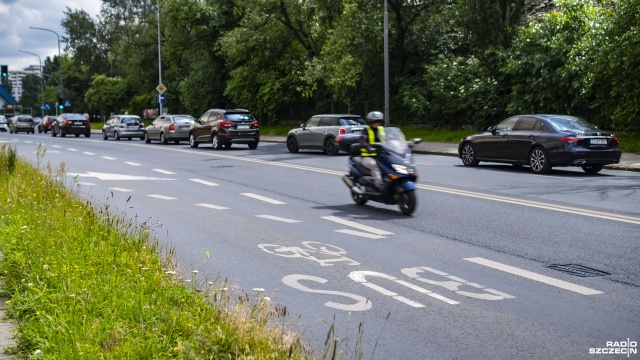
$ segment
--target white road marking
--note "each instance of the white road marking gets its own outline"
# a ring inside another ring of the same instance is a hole
[[[129,192],[133,191],[133,190],[121,188],[115,187],[113,188],[109,188],[110,190],[124,192]]]
[[[78,182],[79,185],[88,186],[94,186],[97,184],[86,182]]]
[[[424,163],[416,162],[416,164],[423,165],[433,166],[435,164],[429,163]]]
[[[195,205],[212,209],[221,210],[229,209],[229,208],[221,206],[211,204],[203,203],[195,204]]]
[[[138,176],[119,174],[104,173],[94,172],[89,172],[85,173],[68,173],[67,175],[72,177],[76,176],[81,177],[93,177],[97,178],[101,180],[146,180],[175,180],[177,179]]]
[[[188,179],[191,181],[202,184],[209,186],[218,186],[219,184],[214,183],[199,179]]]
[[[339,230],[335,230],[335,232],[343,233],[345,234],[374,239],[378,239],[387,238],[384,236],[378,235],[367,232],[363,232],[347,229],[341,229]]]
[[[60,151],[56,150],[47,150],[46,154],[47,152],[47,154],[60,153]]]
[[[301,221],[285,218],[275,216],[267,215],[256,215],[256,217],[272,220],[289,223],[296,223],[301,222]]]
[[[90,155],[95,155],[95,153],[89,152],[83,152],[83,154]]]
[[[240,193],[243,195],[249,197],[266,202],[273,204],[278,204],[276,205],[282,204],[286,204],[286,203],[281,201],[262,196],[256,194],[250,193]]]
[[[31,144],[32,143],[34,142],[27,140],[26,140],[23,142]]]
[[[393,233],[383,230],[372,227],[362,224],[361,224],[348,220],[333,216],[327,216],[321,218],[335,222],[362,230],[375,234],[380,235],[392,235]]]
[[[169,171],[161,169],[152,169],[152,171],[155,171],[160,173],[172,175],[176,173]]]
[[[126,164],[133,166],[140,166],[142,165],[134,162],[123,162]]]
[[[177,198],[167,196],[156,194],[149,194],[148,197],[151,197],[164,200],[176,200]]]
[[[74,148],[67,148],[67,150],[73,152],[77,152],[78,150]]]
[[[62,146],[58,145],[52,145],[52,147],[57,148],[62,148]]]
[[[536,281],[584,295],[593,295],[602,294],[603,292],[554,278],[539,274],[529,271],[479,257],[474,258],[464,258],[464,260],[470,261],[482,265],[519,276]]]
[[[115,160],[117,159],[112,157],[106,156],[102,156],[101,158],[109,160]]]

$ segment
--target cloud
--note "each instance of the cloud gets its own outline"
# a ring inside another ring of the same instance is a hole
[[[95,19],[99,13],[102,0],[0,0],[0,64],[9,66],[9,71],[23,69],[30,65],[38,65],[37,57],[17,51],[20,50],[38,54],[44,63],[46,57],[58,56],[58,39],[54,33],[46,31],[32,29],[29,27],[38,27],[53,30],[62,38],[67,36],[61,24],[67,7],[73,10],[84,10]],[[60,43],[60,51],[64,53],[64,44]]]

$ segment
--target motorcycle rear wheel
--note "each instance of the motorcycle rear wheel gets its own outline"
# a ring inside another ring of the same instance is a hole
[[[417,201],[416,196],[413,190],[397,193],[398,198],[397,203],[400,210],[403,214],[407,215],[411,215],[414,211],[416,207]]]
[[[354,202],[358,205],[362,205],[366,204],[367,200],[364,195],[356,193],[357,192],[351,191],[351,195]]]

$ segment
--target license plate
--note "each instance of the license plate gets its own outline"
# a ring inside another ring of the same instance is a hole
[[[250,126],[248,125],[237,125],[237,129],[249,129]]]
[[[593,145],[606,145],[607,143],[607,139],[591,139],[590,142]]]

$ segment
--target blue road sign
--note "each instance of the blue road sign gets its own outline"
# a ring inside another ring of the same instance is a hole
[[[71,101],[69,100],[65,100],[64,105],[66,107],[70,107],[71,105]]]
[[[162,104],[166,103],[166,95],[164,94],[159,94],[159,100],[158,100],[160,104]]]

